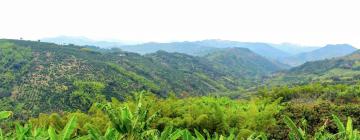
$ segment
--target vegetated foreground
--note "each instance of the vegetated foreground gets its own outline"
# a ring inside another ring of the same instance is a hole
[[[179,139],[183,140],[194,139],[287,139],[296,140],[319,139],[338,139],[355,140],[360,139],[359,133],[360,105],[360,84],[353,82],[340,82],[349,80],[349,78],[338,77],[335,82],[322,82],[320,78],[319,83],[304,82],[300,85],[292,85],[269,87],[264,86],[248,91],[242,90],[261,80],[250,77],[260,77],[278,68],[267,61],[245,50],[238,49],[215,52],[207,58],[190,56],[177,53],[160,52],[144,56],[120,51],[114,53],[107,50],[100,50],[96,51],[88,47],[66,46],[37,42],[17,41],[11,41],[5,40],[0,46],[0,98],[0,140],[7,139],[47,139],[56,140],[79,139],[109,140],[118,139],[149,139],[158,140]],[[347,62],[345,67],[349,74],[357,74],[356,69],[357,60],[352,57],[351,62],[334,60],[339,66],[330,67],[339,71],[344,71],[342,63]],[[244,53],[266,66],[255,72],[250,70],[261,68],[238,53]],[[301,76],[296,80],[305,80],[303,71],[296,71]],[[274,82],[284,82],[287,77],[283,75]],[[232,51],[231,59],[221,53]],[[185,83],[188,78],[193,79],[193,83]],[[244,69],[240,74],[236,69]],[[245,74],[252,76],[238,77]],[[332,79],[331,74],[325,78]],[[237,60],[243,60],[240,65]],[[305,68],[313,65],[306,64]],[[246,66],[252,66],[249,70]],[[349,63],[353,68],[349,68]]]
[[[29,139],[123,139],[236,139],[352,139],[359,139],[359,132],[355,129],[359,127],[360,106],[358,102],[359,91],[353,91],[360,86],[323,86],[316,84],[289,88],[284,87],[269,90],[263,89],[257,93],[261,96],[246,100],[236,100],[225,97],[190,97],[181,99],[171,96],[165,99],[159,98],[148,92],[140,92],[128,97],[123,103],[113,98],[111,102],[103,101],[95,104],[86,112],[61,112],[49,114],[41,114],[37,117],[24,121],[19,121],[10,119],[2,120],[2,138]],[[1,113],[1,119],[11,116],[11,112]],[[342,94],[336,94],[330,97],[336,90],[343,90]]]

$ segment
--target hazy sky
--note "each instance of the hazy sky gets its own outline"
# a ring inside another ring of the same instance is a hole
[[[140,41],[157,41],[161,42],[181,40],[222,39],[242,41],[279,43],[288,42],[306,45],[323,45],[327,43],[348,43],[360,48],[360,0],[354,0],[30,0],[0,0],[0,38],[14,38],[35,39],[60,35],[77,36],[85,36],[94,39],[112,39]]]

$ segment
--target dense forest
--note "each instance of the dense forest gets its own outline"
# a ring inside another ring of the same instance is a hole
[[[277,139],[306,140],[310,139],[323,140],[333,139],[354,140],[360,139],[359,129],[360,125],[360,68],[360,56],[358,51],[344,57],[308,62],[302,65],[288,69],[288,66],[254,53],[251,49],[241,48],[219,48],[201,56],[173,52],[159,51],[146,54],[140,54],[128,52],[118,49],[101,49],[93,46],[61,45],[36,41],[13,40],[1,39],[0,47],[0,140],[14,139],[21,140],[67,140],[72,139],[91,140],[111,140],[115,139],[138,140],[142,139],[159,140],[206,140],[228,140],[239,139],[258,140]]]

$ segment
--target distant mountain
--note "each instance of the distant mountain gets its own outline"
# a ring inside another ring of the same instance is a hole
[[[270,44],[271,46],[287,53],[292,55],[296,55],[302,53],[310,52],[317,49],[321,48],[322,47],[306,46],[302,46],[294,44],[288,43],[283,43],[281,44]]]
[[[291,55],[287,53],[275,48],[270,45],[266,43],[261,43],[243,42],[232,41],[222,40],[204,40],[195,42],[203,45],[210,46],[217,48],[235,48],[233,47],[242,48],[246,48],[250,50],[255,53],[267,58],[274,59],[290,56]]]
[[[256,53],[264,57],[274,59],[285,57],[289,56],[289,54],[284,52],[269,45],[265,43],[255,43],[241,42],[221,40],[205,40],[201,41],[197,41],[191,42],[187,41],[183,42],[161,43],[148,43],[136,45],[120,46],[120,48],[126,51],[135,52],[142,54],[150,53],[155,52],[159,50],[163,50],[169,52],[176,52],[185,53],[191,55],[202,56],[215,51],[220,48],[232,48],[236,47],[241,48],[247,48]]]
[[[335,45],[328,45],[324,47],[314,50],[310,52],[301,53],[297,55],[280,59],[279,61],[285,64],[288,64],[293,66],[297,66],[309,61],[313,61],[327,59],[333,58],[340,57],[347,55],[357,50],[357,49],[350,45],[346,44],[337,44]]]
[[[182,53],[195,56],[204,56],[210,53],[215,52],[221,49],[226,48],[246,48],[259,55],[262,56],[279,65],[287,66],[297,66],[309,61],[322,60],[327,58],[340,57],[348,54],[352,52],[356,49],[351,46],[346,44],[328,45],[322,48],[316,47],[306,47],[292,44],[288,43],[278,44],[261,43],[251,42],[243,42],[213,39],[198,41],[171,42],[169,43],[159,43],[153,42],[138,44],[131,44],[131,45],[116,41],[115,42],[103,41],[95,41],[87,38],[81,37],[77,37],[59,36],[61,37],[49,38],[43,39],[42,41],[55,43],[60,44],[72,44],[84,46],[97,46],[103,48],[119,48],[124,51],[133,52],[141,54],[145,54],[154,53],[160,50],[168,52],[173,52]]]
[[[84,37],[65,36],[64,36],[57,36],[59,37],[44,38],[40,41],[53,43],[60,44],[72,44],[82,46],[95,46],[103,48],[111,48],[120,46],[124,45],[135,44],[136,42],[115,41],[98,41],[94,40]]]
[[[120,48],[125,51],[134,52],[142,54],[147,54],[156,52],[160,50],[168,52],[174,52],[183,53],[196,56],[201,56],[216,50],[217,49],[212,46],[208,46],[200,43],[192,42],[184,41],[186,42],[182,42],[162,43],[156,43],[154,42],[141,44],[135,45],[131,45],[117,46]]]
[[[360,80],[360,51],[356,51],[348,55],[341,57],[335,58],[316,61],[307,62],[297,67],[295,67],[287,71],[278,74],[273,77],[270,83],[287,84],[292,84],[296,83],[301,84],[312,82],[320,82],[324,83],[328,82],[333,83],[333,82],[338,83],[351,83]]]

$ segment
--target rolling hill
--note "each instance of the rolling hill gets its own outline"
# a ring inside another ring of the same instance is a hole
[[[141,54],[145,54],[154,53],[160,50],[168,52],[173,52],[182,53],[195,56],[204,56],[210,53],[226,48],[245,48],[249,49],[253,52],[272,61],[281,65],[289,65],[286,67],[291,67],[298,66],[306,62],[320,60],[328,59],[336,57],[340,57],[351,53],[357,49],[347,44],[327,45],[323,47],[306,46],[302,46],[288,43],[276,44],[256,42],[242,42],[225,40],[213,39],[204,40],[198,41],[191,41],[175,42],[163,43],[151,42],[147,43],[119,41],[98,41],[92,40],[84,37],[80,37],[58,36],[60,37],[49,38],[45,38],[41,41],[56,43],[61,45],[66,44],[85,45],[89,47],[93,46],[93,49],[100,49],[95,47],[106,48],[119,48],[125,51],[138,53]]]
[[[286,68],[281,65],[279,65],[257,54],[249,50],[251,49],[237,48],[226,48],[214,52],[209,54],[205,56],[204,57],[210,61],[215,62],[217,67],[220,69],[226,68],[227,69],[223,69],[229,73],[233,73],[235,77],[236,76],[255,76],[264,75]]]
[[[90,107],[92,102],[113,98],[122,99],[135,91],[148,90],[160,96],[167,96],[168,93],[174,93],[178,96],[195,96],[208,94],[214,92],[224,92],[238,89],[240,87],[247,87],[256,85],[256,78],[277,70],[282,69],[271,62],[247,49],[234,48],[226,49],[216,52],[211,53],[204,57],[193,56],[180,53],[171,53],[163,51],[159,51],[145,55],[122,51],[117,49],[102,51],[84,46],[66,45],[59,45],[48,43],[18,40],[0,40],[0,97],[2,110],[12,109],[15,105],[23,110],[32,110],[28,112],[24,112],[24,116],[29,116],[43,112],[61,111],[75,109],[86,110]]]
[[[337,57],[341,57],[352,53],[353,52],[357,50],[357,49],[350,45],[346,44],[338,44],[334,45],[327,45],[324,47],[314,50],[310,52],[301,53],[294,56],[288,57],[281,59],[280,58],[280,62],[285,63],[283,64],[288,64],[292,66],[297,66],[302,64],[306,62],[320,60],[328,59]]]
[[[295,84],[293,83],[299,84],[303,84],[311,82],[332,83],[356,83],[360,78],[360,51],[356,51],[346,56],[335,58],[316,61],[308,62],[304,64],[281,73],[279,73],[275,76],[273,78],[270,83]]]

